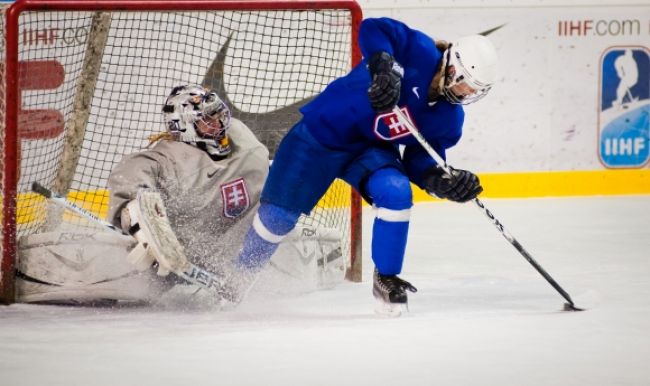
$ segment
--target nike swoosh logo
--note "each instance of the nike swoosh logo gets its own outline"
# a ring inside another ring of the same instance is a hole
[[[418,92],[418,88],[420,87],[415,86],[417,87],[413,87],[412,90],[414,94],[415,94],[418,99],[420,99],[419,93]]]
[[[67,258],[59,254],[48,248],[48,249],[56,259],[60,261],[60,262],[76,271],[80,272],[83,271],[90,266],[94,259],[87,261],[74,261]],[[77,250],[77,257],[81,260],[83,257],[81,250]]]

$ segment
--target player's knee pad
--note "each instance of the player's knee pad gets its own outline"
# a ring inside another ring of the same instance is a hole
[[[366,191],[373,201],[373,205],[378,208],[383,208],[391,210],[401,210],[410,209],[412,205],[412,191],[409,178],[397,169],[392,167],[380,169],[372,173],[366,183]]]
[[[254,220],[254,228],[261,236],[269,241],[274,242],[275,239],[278,239],[277,243],[294,228],[300,216],[300,212],[287,209],[286,208],[269,203],[261,203]],[[268,237],[263,236],[268,235]]]

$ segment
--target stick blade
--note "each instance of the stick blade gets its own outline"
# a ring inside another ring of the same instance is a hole
[[[37,182],[33,182],[32,185],[32,191],[41,195],[47,198],[51,198],[52,192],[39,183]]]
[[[583,308],[576,307],[574,304],[570,303],[564,303],[563,310],[564,311],[585,311],[585,309]]]

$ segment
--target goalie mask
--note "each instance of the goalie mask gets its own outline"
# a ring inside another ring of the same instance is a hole
[[[174,88],[168,97],[163,108],[167,129],[177,140],[195,145],[212,156],[224,157],[230,153],[231,149],[227,132],[231,122],[231,113],[228,107],[219,97],[216,92],[209,90],[197,85],[182,85]]]
[[[450,103],[466,105],[477,101],[487,95],[496,79],[497,55],[494,46],[485,36],[477,35],[470,35],[451,43],[443,55],[445,74],[441,81],[443,94]]]

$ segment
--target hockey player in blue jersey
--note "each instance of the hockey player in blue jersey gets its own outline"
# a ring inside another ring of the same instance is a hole
[[[488,93],[496,78],[496,51],[487,38],[478,35],[461,38],[449,44],[443,41],[436,42],[424,33],[410,28],[402,22],[387,18],[373,18],[362,21],[358,40],[365,59],[346,75],[335,80],[315,99],[301,109],[303,117],[284,138],[276,154],[261,196],[261,205],[247,234],[239,260],[242,269],[253,272],[268,261],[280,242],[294,227],[300,215],[309,213],[336,177],[343,179],[356,189],[374,207],[376,215],[372,231],[371,257],[375,265],[373,280],[373,295],[382,302],[393,307],[407,302],[407,291],[416,292],[415,287],[397,276],[401,271],[407,239],[412,198],[410,181],[434,196],[462,203],[475,198],[482,190],[478,177],[470,171],[454,169],[451,176],[444,173],[391,111],[397,104],[441,156],[460,140],[464,116],[463,105],[479,100]]]

